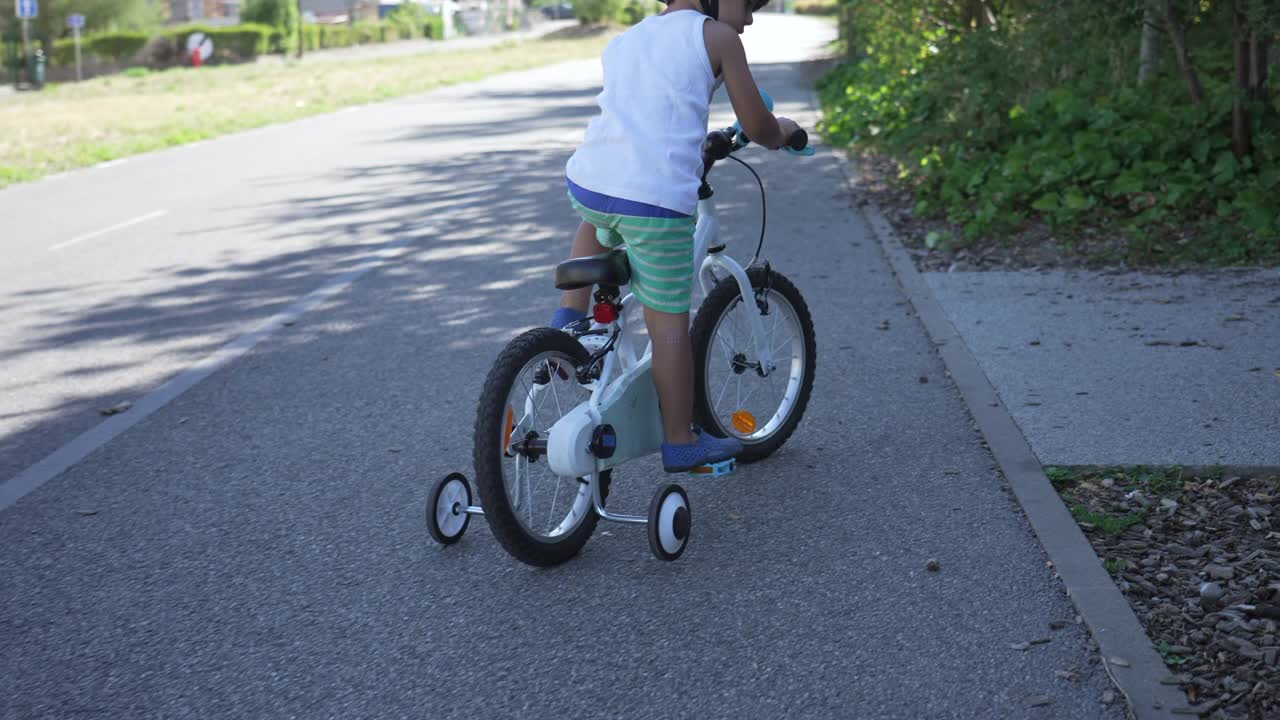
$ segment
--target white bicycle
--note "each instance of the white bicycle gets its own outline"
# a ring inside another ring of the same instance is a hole
[[[435,483],[426,504],[426,518],[432,538],[446,546],[460,540],[472,515],[483,515],[500,544],[516,559],[534,566],[558,565],[574,557],[589,539],[600,519],[647,526],[651,550],[662,560],[675,560],[684,552],[690,537],[690,503],[684,488],[671,482],[658,489],[645,516],[613,513],[606,505],[614,467],[660,451],[664,433],[651,371],[651,342],[642,347],[628,328],[627,309],[633,307],[633,296],[619,294],[631,278],[625,248],[564,262],[556,268],[556,285],[560,290],[594,287],[592,315],[567,329],[533,328],[512,340],[494,362],[484,384],[475,419],[473,461],[479,506],[464,475],[453,472]],[[707,176],[714,164],[750,143],[737,125],[709,133],[703,146],[704,169],[695,235],[695,268],[704,299],[696,309],[691,329],[695,371],[694,422],[718,437],[735,435],[746,448],[736,459],[747,464],[767,458],[787,441],[803,417],[814,380],[816,349],[812,321],[805,301],[794,285],[760,258],[764,227],[754,260],[745,268],[725,253]],[[803,130],[787,142],[793,153],[813,155]],[[734,460],[692,470],[717,477],[732,471]]]

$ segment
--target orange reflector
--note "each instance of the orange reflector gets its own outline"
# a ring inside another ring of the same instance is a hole
[[[508,410],[506,416],[504,439],[504,452],[509,450],[511,437],[514,427],[514,412],[512,406],[508,406]]]
[[[750,434],[756,431],[756,419],[751,413],[745,410],[739,410],[732,415],[732,424],[737,431],[744,434]]]

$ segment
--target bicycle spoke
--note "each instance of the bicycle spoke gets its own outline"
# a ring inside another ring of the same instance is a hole
[[[790,344],[794,341],[795,337],[794,335],[788,335],[787,339],[771,350],[770,355],[772,356],[779,352],[783,348]]]
[[[714,408],[718,411],[726,393],[731,384],[731,377],[726,377],[725,382],[722,388],[721,392],[714,405]]]
[[[552,524],[555,518],[554,516],[557,505],[559,491],[561,484],[557,476],[555,490],[549,512],[547,526],[550,527],[554,527]]]
[[[559,401],[558,392],[555,387],[555,379],[559,372],[552,370],[550,359],[545,361],[549,375],[549,381],[548,383],[552,390],[553,397],[554,397],[558,414],[563,417],[564,413]]]

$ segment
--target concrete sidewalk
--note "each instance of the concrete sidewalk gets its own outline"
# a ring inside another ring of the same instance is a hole
[[[1134,272],[1043,271],[926,273],[927,282],[1043,464],[1078,465],[1128,464],[1251,467],[1280,467],[1280,269],[1160,275]]]

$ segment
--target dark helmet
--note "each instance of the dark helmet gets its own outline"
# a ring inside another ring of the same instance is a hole
[[[713,19],[718,19],[719,4],[719,0],[700,0],[702,9],[704,13]],[[754,13],[759,11],[768,4],[770,0],[752,0],[751,5],[752,12]],[[665,4],[669,4],[669,0],[662,0]]]

